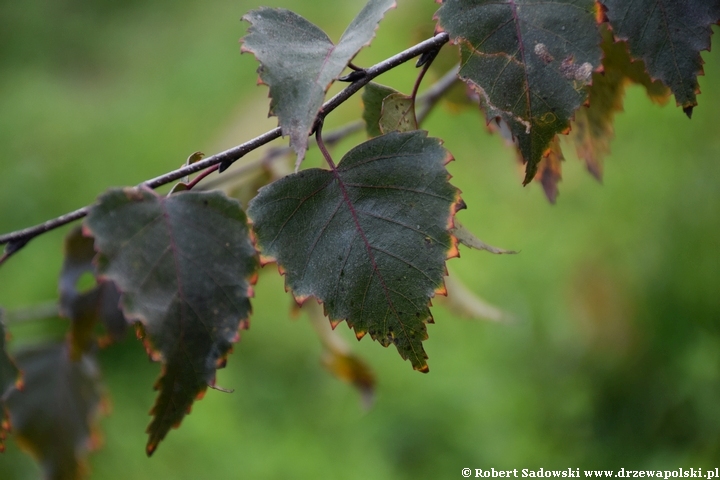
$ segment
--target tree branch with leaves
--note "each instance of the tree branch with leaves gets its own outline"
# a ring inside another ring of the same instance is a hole
[[[298,305],[317,301],[332,328],[345,321],[359,339],[367,334],[386,348],[391,345],[421,373],[429,370],[423,342],[433,318],[429,307],[434,296],[445,293],[446,260],[457,256],[459,244],[496,253],[514,253],[484,245],[454,219],[465,206],[445,167],[453,158],[438,139],[419,129],[428,112],[459,78],[466,84],[466,102],[479,105],[488,126],[514,145],[525,168],[524,184],[540,179],[549,199],[555,202],[563,157],[559,135],[570,134],[589,171],[600,179],[603,157],[608,151],[614,113],[622,108],[623,87],[631,82],[643,85],[654,101],[665,102],[671,93],[689,117],[697,103],[697,76],[703,72],[700,51],[710,48],[711,27],[720,19],[720,0],[647,0],[630,3],[612,0],[561,0],[550,4],[519,0],[445,0],[437,11],[436,35],[365,69],[352,62],[357,53],[373,39],[377,27],[395,1],[369,0],[335,45],[321,29],[292,11],[262,7],[242,17],[251,25],[241,48],[258,58],[260,80],[270,89],[270,114],[276,116],[280,126],[230,149],[203,159],[193,154],[185,166],[131,187],[107,191],[94,203],[41,224],[0,236],[0,244],[6,245],[0,265],[38,236],[84,217],[84,223],[67,237],[58,309],[71,323],[68,341],[40,346],[31,351],[13,352],[0,329],[0,402],[17,436],[35,451],[50,478],[78,478],[100,399],[95,351],[122,337],[127,326],[134,324],[150,358],[163,364],[146,450],[150,456],[172,428],[178,426],[193,404],[211,386],[242,330],[248,328],[253,290],[259,266],[274,262]],[[261,177],[260,189],[245,206],[219,189],[294,152],[295,172]],[[373,377],[325,332],[319,331],[324,344],[345,367],[338,375],[367,390]],[[363,120],[329,133],[322,131],[326,116],[363,89]],[[459,49],[461,64],[421,94],[423,78],[439,51],[451,42]],[[373,82],[377,77],[416,57],[419,71],[409,95]],[[356,146],[336,162],[329,145],[364,126],[370,139]],[[67,389],[72,406],[42,403],[47,375]],[[286,135],[290,145],[275,148],[256,161],[225,172],[238,158]],[[326,162],[326,168],[302,169],[304,156],[313,139]],[[97,277],[97,287],[82,294],[74,287],[81,273],[90,271]],[[67,452],[45,438],[52,429],[64,432],[53,441],[80,447]],[[336,80],[350,84],[326,102],[327,91]],[[165,196],[153,191],[195,173]],[[42,408],[49,431],[31,425]],[[95,333],[101,324],[108,335],[101,338]]]

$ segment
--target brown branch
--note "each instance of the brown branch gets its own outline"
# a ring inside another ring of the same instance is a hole
[[[390,70],[427,51],[439,48],[450,40],[448,34],[444,32],[417,44],[367,69],[364,77],[348,86],[322,105],[318,118],[323,118],[348,99],[374,78]],[[202,171],[216,165],[222,164],[226,167],[250,152],[281,136],[281,128],[277,127],[247,142],[199,161],[146,181],[141,184],[153,189],[172,182],[188,175]],[[6,234],[0,236],[0,245],[7,244],[6,251],[0,261],[4,261],[22,248],[31,240],[37,236],[84,217],[89,213],[90,205],[35,226]]]
[[[217,188],[245,175],[259,168],[269,165],[275,161],[285,157],[294,151],[288,146],[279,146],[267,150],[264,155],[211,180],[206,181],[199,188],[203,190],[209,190]],[[448,72],[417,97],[420,108],[417,115],[418,125],[421,125],[441,98],[457,80],[458,67]],[[365,125],[363,120],[357,120],[348,123],[324,135],[324,142],[328,147],[334,145],[349,136],[363,129]],[[313,137],[311,144],[317,142]]]

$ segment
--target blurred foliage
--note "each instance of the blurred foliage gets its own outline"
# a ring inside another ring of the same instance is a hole
[[[258,283],[250,327],[218,376],[218,385],[236,390],[232,395],[211,390],[151,460],[144,456],[145,431],[159,365],[149,363],[141,344],[132,339],[101,352],[98,358],[114,409],[101,423],[105,446],[89,459],[93,479],[198,478],[459,478],[460,468],[642,468],[715,467],[720,454],[720,282],[720,192],[720,49],[704,53],[706,77],[700,77],[702,96],[690,122],[679,108],[655,106],[638,87],[630,87],[606,164],[603,187],[591,177],[565,141],[566,160],[556,206],[549,206],[538,183],[521,188],[521,173],[501,138],[486,133],[481,113],[467,108],[454,115],[439,107],[425,125],[457,158],[449,167],[468,207],[458,218],[484,241],[522,252],[512,257],[462,249],[462,258],[449,262],[450,273],[517,319],[512,325],[459,320],[438,306],[426,346],[432,371],[426,377],[368,339],[352,345],[377,373],[377,401],[367,414],[361,409],[357,392],[328,375],[320,365],[322,348],[306,318],[290,319],[290,301],[273,266],[266,267]],[[256,64],[251,55],[240,55],[237,41],[247,28],[237,19],[258,4],[247,1],[170,1],[7,0],[0,2],[0,172],[0,231],[5,232],[34,224],[90,202],[109,186],[132,185],[181,165],[192,151],[217,152],[276,125],[267,120],[267,88],[255,88]],[[0,270],[0,305],[10,310],[56,298],[63,237],[70,227],[39,237]],[[382,23],[372,47],[361,52],[355,63],[365,65],[381,60],[432,31],[433,1],[402,0]],[[271,5],[291,8],[324,28],[335,42],[359,7],[352,2],[274,0]],[[40,468],[11,441],[0,459],[0,479],[38,479]],[[17,344],[62,331],[56,320],[48,324],[22,323],[10,327]],[[416,71],[406,64],[378,80],[406,92]],[[328,128],[359,117],[360,96],[330,116]],[[337,146],[337,157],[364,137],[360,133]],[[317,152],[311,148],[306,165],[318,164]],[[337,330],[349,340],[353,335],[342,323]]]

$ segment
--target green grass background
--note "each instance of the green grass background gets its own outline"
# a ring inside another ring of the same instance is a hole
[[[143,450],[159,365],[150,363],[140,344],[132,338],[99,354],[112,412],[100,422],[105,444],[89,461],[92,479],[307,478],[379,479],[460,478],[461,468],[644,468],[715,467],[720,457],[720,108],[720,48],[704,53],[706,76],[700,78],[702,93],[691,122],[673,105],[655,107],[638,87],[629,89],[601,186],[586,173],[568,144],[558,205],[550,206],[536,183],[522,189],[513,151],[487,132],[479,111],[438,108],[425,124],[431,135],[441,137],[457,161],[448,166],[469,208],[458,217],[484,241],[522,252],[513,257],[466,250],[447,267],[477,293],[517,317],[510,326],[456,318],[441,307],[433,308],[437,324],[429,326],[430,375],[420,375],[392,349],[384,349],[368,338],[358,344],[344,324],[338,328],[378,375],[377,402],[365,413],[354,390],[328,375],[319,364],[320,346],[307,320],[289,316],[290,300],[274,267],[267,267],[257,287],[251,324],[217,381],[236,393],[209,392],[149,460]],[[89,203],[108,187],[133,185],[177,167],[196,149],[210,154],[243,141],[276,125],[267,118],[267,88],[255,86],[257,64],[251,55],[240,55],[237,41],[247,28],[238,18],[259,5],[247,0],[181,1],[29,0],[0,3],[0,229],[3,233],[37,223]],[[0,306],[12,310],[55,298],[65,228],[37,238],[0,270]],[[431,0],[402,0],[382,23],[372,47],[358,55],[357,64],[369,65],[407,47],[432,31],[435,5]],[[271,0],[270,5],[291,8],[319,25],[336,41],[359,8],[356,2]],[[11,441],[0,459],[2,480],[39,479],[40,468]],[[409,92],[416,71],[409,63],[382,77],[381,82]],[[329,128],[359,117],[360,97],[352,99],[329,118]],[[18,344],[48,327],[20,323],[10,328]],[[358,134],[334,150],[337,157],[364,138]],[[306,165],[320,163],[313,149]]]

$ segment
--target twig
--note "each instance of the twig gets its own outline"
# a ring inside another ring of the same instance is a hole
[[[294,151],[288,146],[278,146],[270,149],[262,156],[211,180],[204,182],[200,189],[205,190],[214,189],[245,175],[254,170],[268,165]],[[417,114],[418,126],[422,123],[438,102],[447,91],[458,80],[457,76],[458,68],[453,68],[416,98],[421,107]],[[327,133],[324,137],[324,141],[327,146],[332,146],[350,135],[363,129],[365,125],[363,120],[356,120]],[[313,138],[311,144],[317,141]]]
[[[187,190],[191,190],[193,188],[203,179],[215,171],[219,169],[219,165],[214,165],[201,173],[190,182],[187,185]]]
[[[347,87],[323,104],[322,108],[318,116],[323,118],[348,99],[374,78],[429,50],[436,49],[448,42],[449,38],[448,33],[442,32],[437,35],[403,51],[367,69],[367,75]],[[146,181],[141,184],[153,189],[172,182],[190,174],[196,173],[218,164],[228,166],[250,152],[281,136],[281,128],[277,127],[249,141],[220,153]],[[35,226],[0,236],[0,245],[7,244],[22,245],[39,235],[84,217],[89,213],[90,205]],[[7,250],[5,259],[23,247],[20,247],[9,253]]]
[[[286,156],[294,151],[288,146],[280,146],[268,149],[264,155],[224,174],[211,180],[204,182],[202,186],[197,188],[204,190],[211,190],[245,175],[254,170],[268,165],[277,160]],[[364,123],[361,119],[349,123],[332,131],[325,136],[325,145],[332,146],[348,136],[361,130],[364,128]],[[310,143],[317,141],[313,138]]]

